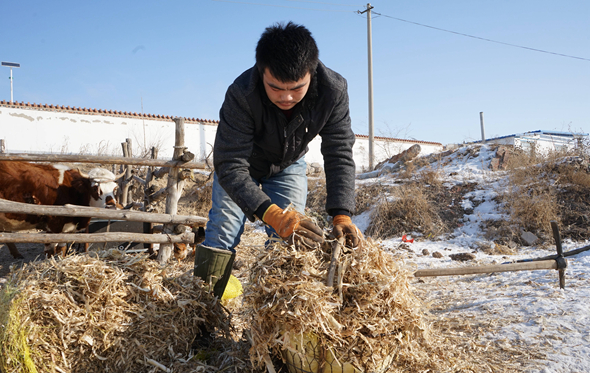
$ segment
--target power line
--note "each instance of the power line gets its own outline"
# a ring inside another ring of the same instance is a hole
[[[391,16],[376,12],[372,12],[372,14],[411,24],[435,30],[471,38],[484,41],[523,49],[543,53],[586,61],[590,61],[590,59],[576,56],[553,52],[545,50],[523,46],[516,44],[499,41],[441,28],[407,20]],[[324,9],[310,8],[271,4],[248,2],[232,0],[212,0],[212,1],[261,6],[274,7],[293,9],[308,10],[330,12],[351,12],[346,10]],[[332,3],[307,0],[286,0],[284,1],[318,4],[333,6],[355,6],[353,5]],[[352,12],[359,14],[359,11]]]
[[[555,55],[565,57],[587,61],[590,61],[590,59],[586,58],[569,55],[528,47],[510,43],[498,41],[481,37],[471,35],[454,31],[449,30],[427,25],[403,19],[382,14],[376,12],[372,12],[375,14],[381,15],[381,16],[408,23],[432,29],[445,32],[467,37],[489,42],[510,46],[533,51]]]
[[[357,5],[344,4],[340,4],[323,2],[314,1],[304,0],[285,0],[288,1],[295,2],[312,3],[326,5],[337,6],[341,6],[358,7]]]
[[[299,7],[287,6],[283,5],[269,4],[260,3],[246,2],[230,0],[213,0],[211,1],[223,2],[241,4],[251,5],[264,6],[272,7],[287,8],[291,9],[310,10],[318,11],[331,12],[353,12],[351,11],[341,10],[325,9],[309,8]]]

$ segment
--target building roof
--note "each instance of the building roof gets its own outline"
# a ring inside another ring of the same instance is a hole
[[[1,100],[0,102],[0,106],[10,107],[22,109],[28,109],[47,110],[80,114],[103,115],[134,118],[141,118],[157,120],[173,120],[176,116],[170,116],[131,112],[112,110],[99,109],[74,107],[59,105],[37,104],[33,103],[33,104],[21,102],[20,103]],[[206,124],[212,124],[214,125],[219,123],[219,121],[196,118],[188,118],[184,117],[185,121],[190,122],[198,122]]]
[[[488,138],[484,141],[490,141],[511,138],[520,138],[529,136],[534,135],[545,135],[572,138],[587,136],[590,134],[586,133],[563,132],[557,131],[535,130],[533,131],[528,131],[523,133],[507,135],[498,137]],[[481,143],[481,140],[471,142],[474,143]]]
[[[559,136],[569,137],[584,136],[588,136],[588,133],[579,133],[569,132],[551,131],[537,130],[535,131],[530,131],[523,134],[524,135],[532,133],[544,134],[548,135]]]
[[[74,107],[59,105],[54,105],[18,102],[13,102],[2,100],[0,102],[0,106],[24,109],[32,109],[53,111],[68,112],[78,114],[104,115],[111,116],[135,118],[142,118],[154,120],[173,120],[176,116],[170,116],[131,112],[111,110]],[[374,136],[374,139],[379,140],[394,142],[414,143],[421,144],[437,145],[442,146],[442,143],[414,140],[402,139]],[[185,122],[196,122],[213,125],[218,125],[220,121],[197,118],[185,118]],[[356,134],[356,138],[368,138],[368,136]]]
[[[392,142],[399,142],[417,144],[424,144],[442,146],[442,144],[437,142],[432,142],[416,140],[406,139],[393,138],[377,136],[374,136],[374,139]],[[357,139],[358,138],[369,138],[369,136],[365,135],[356,134]]]

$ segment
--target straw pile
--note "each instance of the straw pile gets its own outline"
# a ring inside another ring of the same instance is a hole
[[[425,309],[419,299],[411,292],[408,281],[409,272],[397,265],[393,258],[370,241],[363,240],[358,248],[342,255],[337,284],[334,288],[324,285],[331,254],[331,245],[325,245],[321,248],[311,249],[275,244],[267,250],[261,252],[251,268],[250,285],[245,289],[244,303],[249,309],[252,342],[251,359],[254,364],[265,365],[272,371],[271,357],[282,356],[288,367],[294,360],[301,366],[289,367],[289,372],[347,372],[444,371],[443,351],[430,343],[429,325],[425,322]]]
[[[234,273],[244,285],[245,294],[222,305],[201,289],[202,282],[192,276],[192,263],[188,261],[163,268],[143,256],[128,256],[114,250],[31,263],[14,272],[0,291],[0,372],[202,372],[267,372],[275,368],[282,373],[329,372],[524,372],[540,355],[536,352],[540,346],[499,344],[487,340],[506,319],[500,313],[495,320],[453,316],[454,300],[450,284],[438,286],[439,280],[412,287],[407,266],[371,241],[362,241],[360,247],[342,255],[335,288],[324,286],[331,248],[307,249],[277,244],[264,248],[265,237],[256,234],[243,236]],[[216,328],[216,338],[208,349],[191,352],[191,344],[203,324]],[[433,309],[428,310],[420,299],[431,301],[436,298]]]
[[[223,331],[229,329],[229,315],[211,295],[201,289],[202,281],[192,276],[192,271],[178,272],[178,268],[168,267],[164,270],[144,256],[127,256],[116,250],[68,257],[62,260],[51,259],[27,265],[13,274],[0,293],[0,372],[137,372],[160,371],[168,372],[211,371],[205,363],[193,358],[191,351],[192,340],[199,334],[199,325],[206,323]]]

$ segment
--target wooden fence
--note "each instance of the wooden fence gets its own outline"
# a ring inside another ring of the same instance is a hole
[[[152,213],[124,210],[109,210],[99,208],[73,205],[57,206],[48,206],[22,203],[0,199],[0,213],[12,213],[40,215],[84,217],[90,217],[107,219],[178,225],[204,225],[208,219],[201,217]],[[180,234],[154,235],[150,234],[110,232],[108,233],[78,234],[74,233],[55,234],[27,233],[0,233],[0,243],[12,242],[17,243],[37,243],[70,242],[88,243],[95,242],[117,242],[126,241],[142,243],[157,243],[194,242],[194,234],[190,232],[184,232]]]
[[[29,233],[0,233],[0,243],[44,243],[67,242],[89,243],[98,242],[118,242],[125,241],[141,243],[159,243],[158,261],[164,265],[171,256],[173,243],[179,242],[192,243],[195,238],[192,232],[177,228],[178,225],[204,225],[208,219],[203,217],[177,215],[177,205],[183,190],[185,179],[189,176],[180,169],[207,169],[206,163],[191,162],[195,156],[184,147],[184,118],[175,118],[176,127],[174,153],[173,159],[168,161],[142,158],[78,155],[46,154],[20,154],[0,153],[0,160],[13,161],[42,162],[94,163],[120,165],[137,165],[151,167],[145,180],[139,179],[127,169],[126,183],[134,179],[148,185],[152,175],[168,173],[168,182],[167,187],[153,194],[166,195],[166,214],[160,214],[126,210],[111,210],[80,206],[43,206],[9,201],[0,199],[0,213],[18,213],[38,215],[65,216],[102,218],[112,220],[123,220],[164,224],[161,235],[151,234],[111,232],[86,234],[76,233],[49,234]],[[124,155],[130,155],[130,144],[122,143]],[[153,167],[161,167],[155,171]],[[146,197],[146,201],[151,199]]]

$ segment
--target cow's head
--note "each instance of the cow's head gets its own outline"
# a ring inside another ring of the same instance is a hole
[[[115,208],[120,209],[123,207],[117,202],[116,195],[118,187],[116,181],[117,177],[111,172],[103,168],[94,168],[86,175],[91,182],[91,193],[90,206],[104,208]]]

